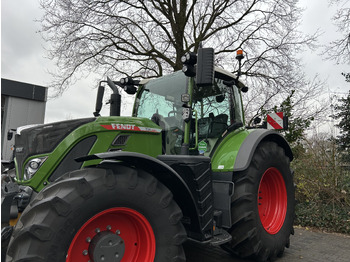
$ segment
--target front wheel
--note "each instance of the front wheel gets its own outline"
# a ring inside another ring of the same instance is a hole
[[[108,168],[89,168],[72,172],[63,176],[54,183],[41,191],[25,210],[15,228],[9,247],[7,255],[7,261],[16,261],[85,262],[92,261],[96,262],[117,261],[143,262],[164,261],[185,261],[182,244],[186,239],[186,233],[180,221],[182,217],[181,211],[173,199],[171,192],[155,178],[144,171],[119,165]]]
[[[247,170],[234,175],[234,181],[235,188],[232,203],[232,228],[229,230],[232,236],[232,242],[222,247],[223,248],[241,257],[251,257],[259,261],[273,261],[276,257],[282,255],[285,247],[289,247],[289,238],[293,230],[295,198],[293,179],[290,168],[290,162],[283,149],[275,143],[267,141],[261,143],[255,151],[251,162]]]

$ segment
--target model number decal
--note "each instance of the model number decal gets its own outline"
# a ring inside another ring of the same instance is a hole
[[[161,129],[145,127],[140,127],[135,125],[127,124],[113,124],[113,123],[109,125],[100,125],[104,128],[108,130],[121,130],[136,131],[151,132],[156,133],[160,133],[161,131]]]

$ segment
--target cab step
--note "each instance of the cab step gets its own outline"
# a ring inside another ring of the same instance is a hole
[[[213,246],[219,246],[223,244],[231,241],[232,240],[232,236],[227,231],[223,229],[218,229],[218,227],[215,231],[217,232],[216,233],[213,237],[210,242],[210,245]],[[219,234],[216,234],[218,233],[217,231],[219,231]]]

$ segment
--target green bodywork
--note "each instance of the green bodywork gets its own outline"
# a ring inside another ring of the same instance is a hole
[[[253,130],[247,130],[244,128],[240,128],[228,134],[222,141],[216,149],[212,156],[212,170],[215,172],[224,172],[233,171],[233,169],[238,152],[243,142],[246,138]]]

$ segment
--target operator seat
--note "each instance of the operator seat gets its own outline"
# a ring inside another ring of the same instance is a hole
[[[208,137],[214,138],[218,138],[227,128],[228,126],[227,121],[228,123],[228,115],[226,114],[220,114],[216,116],[215,116],[211,123],[210,130]]]
[[[228,115],[224,114],[220,114],[216,116],[212,115],[214,114],[210,112],[209,117],[205,117],[198,120],[198,133],[199,139],[213,138],[217,138],[226,130],[228,126],[227,121],[228,123]]]

